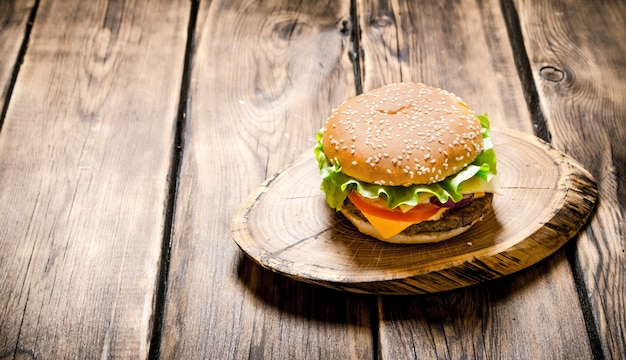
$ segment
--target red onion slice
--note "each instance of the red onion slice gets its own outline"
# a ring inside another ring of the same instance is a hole
[[[457,208],[465,206],[470,203],[473,199],[473,194],[468,194],[470,195],[464,195],[464,196],[460,201],[455,203],[451,198],[446,201],[445,203],[441,203],[438,198],[434,196],[430,198],[430,202],[438,206],[448,208],[450,209]]]

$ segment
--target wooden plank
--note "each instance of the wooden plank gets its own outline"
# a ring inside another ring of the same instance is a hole
[[[621,359],[626,352],[626,256],[624,252],[624,235],[626,231],[624,192],[626,185],[626,104],[623,97],[626,92],[626,3],[618,1],[604,2],[573,1],[515,1],[532,73],[552,138],[552,143],[583,163],[596,177],[600,190],[595,216],[577,242],[575,253],[575,264],[583,282],[582,287],[593,317],[588,324],[597,337],[599,353],[606,358]]]
[[[370,322],[370,298],[336,292],[290,280],[266,271],[246,258],[231,239],[229,226],[234,209],[257,186],[305,151],[313,151],[316,133],[332,109],[348,96],[354,95],[354,78],[348,54],[349,36],[349,1],[324,3],[276,1],[224,1],[202,2],[199,10],[184,149],[173,237],[161,352],[164,358],[198,358],[230,359],[251,358],[298,359],[320,358],[325,359],[370,358],[374,352]]]
[[[7,97],[13,76],[15,67],[18,66],[18,61],[19,52],[27,32],[27,22],[34,5],[34,0],[16,0],[14,1],[4,1],[0,2],[0,55],[0,88],[0,109],[4,108]],[[0,119],[0,126],[2,123],[2,119]]]
[[[440,294],[415,297],[405,300],[391,297],[381,298],[379,303],[381,316],[381,345],[382,359],[393,359],[397,353],[412,354],[407,358],[428,359],[488,358],[495,356],[505,359],[562,359],[581,354],[581,358],[592,359],[581,315],[575,312],[577,308],[577,299],[568,285],[562,285],[561,280],[571,276],[565,256],[560,253],[538,266],[530,268],[518,274],[476,286]]]
[[[359,0],[358,6],[362,32],[361,47],[364,54],[363,85],[364,91],[389,83],[404,81],[418,81],[445,89],[458,95],[477,112],[488,114],[493,127],[505,127],[531,133],[532,129],[527,108],[513,61],[506,30],[498,4],[493,1],[472,1],[459,4],[447,4],[432,1],[425,4],[416,4],[400,0],[377,1]]]
[[[188,1],[127,2],[41,1],[26,55],[17,81],[0,138],[0,342],[0,357],[65,358],[147,358],[151,338],[153,310],[161,248],[173,138],[185,47]]]
[[[478,358],[498,355],[504,358],[530,359],[547,356],[559,358],[571,353],[589,359],[591,351],[569,264],[562,250],[547,260],[532,268],[494,282],[441,294],[403,299],[383,297],[379,299],[380,327],[380,352],[383,359],[397,358],[397,354],[408,354],[413,358]],[[510,48],[499,2],[495,1],[442,4],[438,2],[422,2],[417,5],[394,1],[379,4],[362,1],[359,5],[360,22],[363,29],[362,42],[364,57],[364,90],[391,81],[421,81],[453,91],[479,112],[488,112],[494,127],[509,127],[532,133],[531,123]]]

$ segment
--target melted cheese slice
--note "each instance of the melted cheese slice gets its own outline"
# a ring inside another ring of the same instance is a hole
[[[373,215],[362,212],[363,214],[374,228],[378,231],[383,238],[388,239],[396,235],[404,230],[413,224],[412,222],[395,221],[391,220],[384,219]]]
[[[362,213],[383,238],[388,239],[398,234],[410,226],[420,222],[407,222],[403,221],[391,220],[386,219],[373,215],[361,211]],[[443,214],[447,210],[443,208],[436,213],[431,217],[423,221],[439,220]]]

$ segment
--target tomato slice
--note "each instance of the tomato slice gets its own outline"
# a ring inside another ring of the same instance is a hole
[[[371,199],[363,197],[355,191],[351,191],[348,195],[348,197],[353,204],[361,211],[384,219],[407,222],[420,222],[428,219],[437,213],[442,208],[434,204],[426,203],[418,204],[407,212],[403,212],[400,208],[390,209],[388,208],[385,200],[381,198]]]

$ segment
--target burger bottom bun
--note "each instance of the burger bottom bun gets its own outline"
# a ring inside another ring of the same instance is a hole
[[[439,220],[431,221],[426,221],[412,225],[400,233],[388,239],[383,238],[380,234],[348,199],[342,208],[341,212],[360,232],[385,242],[407,244],[417,244],[432,243],[446,240],[461,234],[483,219],[484,215],[491,209],[491,205],[493,194],[486,194],[485,196],[474,200],[466,206],[461,208],[448,210]]]

